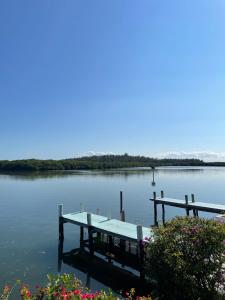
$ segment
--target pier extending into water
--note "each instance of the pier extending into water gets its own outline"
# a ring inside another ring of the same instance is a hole
[[[144,250],[143,241],[152,238],[153,234],[153,230],[149,227],[144,227],[141,225],[136,225],[131,223],[125,222],[125,215],[122,209],[122,201],[120,201],[121,216],[121,220],[113,219],[96,214],[83,211],[65,214],[63,212],[63,204],[59,205],[59,253],[63,253],[64,227],[64,223],[70,223],[79,226],[80,230],[80,248],[88,248],[90,255],[94,255],[95,252],[105,256],[110,262],[113,260],[119,263],[123,266],[129,266],[136,270],[140,271],[140,276],[143,277],[143,272]],[[87,234],[87,239],[84,238],[85,234],[84,235],[85,230]]]
[[[140,277],[144,279],[144,261],[145,257],[144,248],[144,241],[153,240],[153,235],[154,235],[152,227],[145,227],[141,225],[136,225],[125,221],[125,212],[123,209],[123,195],[120,191],[120,220],[99,215],[99,211],[95,214],[81,210],[77,212],[64,214],[63,209],[63,204],[59,205],[59,261],[62,261],[65,256],[63,253],[64,231],[64,224],[69,223],[79,226],[80,234],[80,249],[81,251],[85,250],[90,256],[99,255],[109,262],[115,262],[123,267],[127,266],[135,270],[140,272]],[[193,217],[198,217],[200,211],[221,214],[225,214],[225,205],[217,204],[195,201],[194,193],[191,196],[191,201],[189,201],[187,194],[183,200],[164,197],[164,191],[161,191],[161,196],[158,198],[155,191],[151,199],[154,206],[154,222],[153,226],[158,226],[158,205],[162,205],[162,223],[165,224],[165,206],[171,206],[185,209],[188,217],[192,211]],[[75,253],[71,253],[73,257]]]
[[[223,214],[225,213],[225,205],[210,203],[205,202],[195,201],[195,197],[193,193],[191,196],[191,201],[189,201],[188,196],[189,195],[185,195],[185,197],[183,200],[165,197],[163,191],[161,191],[161,196],[157,198],[156,192],[153,192],[153,197],[149,200],[153,201],[154,205],[154,225],[158,227],[158,213],[157,206],[160,205],[162,206],[162,221],[164,225],[165,223],[165,206],[171,206],[185,209],[186,211],[186,215],[189,216],[191,211],[192,211],[194,217],[196,217],[199,215],[199,211],[212,213]]]

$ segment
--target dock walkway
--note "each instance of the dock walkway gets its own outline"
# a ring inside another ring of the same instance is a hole
[[[144,238],[149,238],[153,236],[153,232],[151,228],[144,227],[115,219],[110,219],[106,217],[86,212],[75,212],[77,213],[63,214],[62,217],[62,221],[65,223],[71,223],[77,225],[81,227],[87,228],[91,226],[93,231],[107,234],[111,236],[130,241],[134,242]],[[91,224],[88,224],[88,215],[92,216],[91,217]],[[139,229],[142,233],[139,237],[138,235]]]
[[[63,214],[63,205],[59,205],[59,256],[61,261],[63,254],[64,228],[64,223],[70,223],[79,226],[80,230],[80,248],[83,249],[88,248],[89,254],[94,256],[94,253],[104,255],[110,263],[111,260],[121,262],[122,267],[124,264],[135,267],[140,272],[140,276],[144,277],[144,270],[143,266],[144,258],[144,253],[143,240],[153,238],[153,230],[149,227],[144,227],[141,225],[137,225],[120,220],[108,218],[100,215],[82,211],[73,213]],[[87,239],[84,239],[85,235],[87,231]]]
[[[165,206],[171,206],[180,208],[184,208],[186,210],[186,214],[189,215],[190,211],[193,211],[193,216],[198,216],[198,212],[200,211],[205,212],[222,214],[225,213],[225,205],[205,202],[195,201],[194,194],[191,195],[191,201],[188,201],[188,197],[186,194],[184,200],[177,199],[164,197],[164,193],[165,192],[161,191],[161,197],[157,197],[155,192],[154,191],[153,196],[150,200],[154,202],[154,224],[158,226],[157,213],[157,206],[158,204],[162,205],[162,215],[163,225],[165,222]]]

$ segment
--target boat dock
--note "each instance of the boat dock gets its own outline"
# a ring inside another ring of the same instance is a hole
[[[145,258],[144,247],[144,243],[152,239],[154,234],[152,227],[145,227],[141,225],[136,225],[125,221],[125,212],[123,209],[123,196],[121,191],[120,194],[120,220],[88,212],[81,210],[77,212],[69,213],[63,213],[63,204],[59,205],[59,246],[58,250],[59,254],[59,261],[62,261],[63,257],[64,224],[69,223],[79,226],[80,232],[80,249],[81,251],[85,250],[90,256],[99,255],[109,262],[114,262],[124,267],[126,266],[131,268],[140,272],[140,277],[144,279],[144,262]],[[191,211],[194,217],[198,217],[200,211],[221,214],[225,213],[225,205],[217,204],[195,201],[194,193],[191,196],[191,202],[186,194],[183,200],[164,197],[164,193],[162,190],[160,197],[157,197],[156,192],[153,193],[153,197],[149,200],[152,200],[154,205],[154,226],[158,226],[158,205],[162,205],[162,223],[165,224],[165,206],[171,206],[181,208],[186,210],[186,215],[189,216]]]
[[[185,209],[186,211],[186,215],[189,216],[191,211],[193,212],[193,216],[196,217],[199,215],[199,211],[212,213],[223,214],[225,213],[225,205],[211,203],[196,201],[195,200],[194,194],[191,195],[191,201],[189,201],[188,196],[189,195],[185,195],[185,199],[183,200],[164,197],[164,193],[165,192],[161,191],[161,196],[157,198],[156,192],[153,193],[153,197],[150,200],[154,202],[154,225],[157,226],[158,224],[158,216],[157,205],[162,205],[162,219],[163,225],[165,222],[165,206],[171,206]]]
[[[126,265],[140,271],[140,275],[142,275],[144,256],[143,241],[146,239],[150,239],[153,235],[153,230],[149,227],[145,227],[141,225],[137,225],[120,220],[108,218],[97,214],[82,211],[66,214],[63,213],[63,206],[59,204],[59,253],[63,253],[64,227],[64,223],[70,223],[80,227],[80,247],[82,248],[87,247],[90,255],[94,255],[94,252],[105,256],[110,262],[114,260],[121,263],[122,266]],[[84,240],[84,231],[86,230],[88,238]],[[121,216],[125,216],[123,212]]]

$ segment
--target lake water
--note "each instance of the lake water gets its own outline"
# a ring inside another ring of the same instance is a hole
[[[155,171],[155,186],[152,186],[152,171],[147,169],[104,171],[57,172],[29,174],[0,174],[0,285],[7,283],[12,284],[16,279],[20,279],[32,285],[45,282],[46,273],[57,273],[58,248],[58,203],[64,203],[64,212],[71,212],[80,210],[80,203],[83,203],[84,209],[96,213],[96,209],[100,209],[100,214],[119,218],[119,193],[121,189],[124,193],[124,206],[126,214],[126,221],[147,226],[153,223],[153,213],[152,204],[149,199],[154,191],[164,190],[166,196],[183,199],[185,194],[194,193],[197,200],[225,204],[225,168],[196,168],[186,168],[160,168]],[[68,251],[79,246],[79,228],[66,223],[64,248]],[[84,283],[87,277],[85,273],[63,264],[61,272],[74,272]],[[178,214],[183,216],[184,210],[166,207],[166,217],[170,218]],[[105,285],[91,278],[90,285],[91,289],[100,289]]]

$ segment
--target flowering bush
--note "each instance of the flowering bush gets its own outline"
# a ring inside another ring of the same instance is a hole
[[[111,291],[107,292],[102,290],[103,291],[92,293],[86,288],[82,286],[81,282],[75,278],[73,274],[65,274],[56,276],[48,275],[48,282],[46,286],[42,287],[36,285],[36,292],[32,294],[28,286],[19,284],[20,286],[19,290],[20,294],[20,299],[25,300],[40,300],[44,299],[53,300],[84,300],[88,299],[101,300],[113,300],[125,298],[127,299],[148,300],[152,300],[150,296],[146,297],[134,297],[135,291],[133,288],[130,292],[125,293],[124,297],[118,297],[114,295]],[[13,289],[8,286],[7,285],[3,290],[0,300],[8,300],[12,290]]]
[[[225,291],[225,270],[223,269],[225,265],[225,258],[224,254],[225,248],[224,242],[225,238],[225,225],[217,223],[216,221],[198,218],[182,217],[177,217],[167,223],[165,227],[160,227],[155,229],[154,243],[147,243],[145,247],[146,255],[146,272],[149,279],[154,280],[157,284],[157,289],[161,295],[164,295],[165,299],[219,299],[223,297],[221,294]]]

